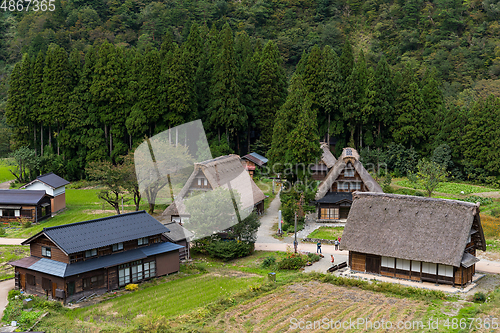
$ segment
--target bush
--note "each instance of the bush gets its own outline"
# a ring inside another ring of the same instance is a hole
[[[474,203],[480,202],[481,205],[487,205],[493,203],[493,201],[491,198],[476,196],[472,195],[474,196],[469,196],[461,200],[464,201]]]
[[[22,228],[27,229],[25,228],[30,228],[32,226],[32,222],[28,220],[23,221],[21,222],[22,226]]]
[[[261,265],[262,268],[268,268],[275,265],[276,262],[276,258],[272,256],[265,258]]]
[[[227,241],[218,240],[210,243],[206,248],[208,254],[212,257],[228,261],[232,259],[244,257],[250,255],[253,251],[254,247],[253,243],[242,242],[233,240]]]
[[[478,303],[484,303],[486,300],[486,295],[484,293],[480,292],[476,292],[473,297],[473,302]]]
[[[5,236],[6,234],[6,232],[4,228],[2,227],[0,227],[0,236]]]
[[[278,269],[287,270],[297,270],[301,268],[306,265],[307,261],[308,261],[306,256],[304,256],[297,254],[291,254],[284,258],[278,262]]]
[[[140,288],[138,288],[138,284],[130,284],[126,285],[125,289],[128,291],[136,291]]]
[[[318,254],[314,253],[308,253],[307,256],[309,260],[309,261],[314,262],[315,262],[319,261],[321,257]]]

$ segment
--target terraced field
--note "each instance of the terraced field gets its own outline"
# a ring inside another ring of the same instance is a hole
[[[274,292],[238,306],[220,315],[214,322],[212,329],[233,332],[297,332],[302,330],[298,327],[300,321],[307,332],[324,332],[327,324],[331,326],[336,322],[343,323],[363,318],[367,321],[376,322],[389,321],[395,325],[399,322],[417,322],[422,321],[426,326],[428,322],[424,318],[428,306],[422,302],[385,296],[384,294],[343,287],[312,281],[300,284],[287,285],[279,288]],[[364,324],[349,327],[346,323],[344,328],[331,330],[341,332],[365,332],[369,327]],[[321,321],[310,329],[306,326],[308,322]],[[415,329],[404,329],[405,332],[423,331],[415,327]],[[369,332],[387,331],[385,329],[373,329]],[[322,321],[326,318],[326,322]]]

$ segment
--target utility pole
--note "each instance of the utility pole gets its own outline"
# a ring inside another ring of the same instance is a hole
[[[294,250],[296,254],[297,252],[298,243],[297,238],[297,213],[295,213],[295,217],[294,230],[295,235],[294,246]]]

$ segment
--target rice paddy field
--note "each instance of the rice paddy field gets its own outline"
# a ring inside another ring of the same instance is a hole
[[[9,170],[11,168],[13,168],[13,166],[9,164],[11,160],[12,159],[6,158],[2,158],[4,159],[0,159],[0,183],[11,180],[15,179],[15,178]]]

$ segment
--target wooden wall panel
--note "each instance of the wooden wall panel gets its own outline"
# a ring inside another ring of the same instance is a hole
[[[179,271],[180,266],[179,259],[179,250],[177,250],[162,254],[156,255],[156,276],[161,276]]]
[[[352,253],[351,266],[352,270],[363,272],[365,271],[366,263],[366,255],[360,253],[354,252]]]
[[[41,250],[42,246],[51,247],[51,255],[50,259],[66,263],[69,263],[69,257],[62,252],[54,243],[47,238],[43,236],[41,236],[30,244],[30,251],[32,256],[43,258]]]

